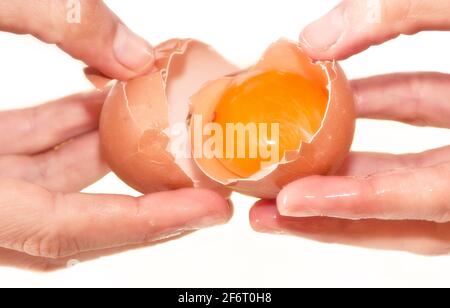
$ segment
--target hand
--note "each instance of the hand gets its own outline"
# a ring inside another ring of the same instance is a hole
[[[257,231],[294,234],[326,242],[341,243],[376,248],[402,250],[423,254],[449,254],[450,247],[450,146],[424,153],[411,155],[397,155],[369,153],[352,153],[338,174],[330,177],[316,176],[302,179],[289,185],[280,193],[277,202],[265,201],[259,202],[251,211],[251,223]],[[379,1],[380,7],[377,23],[368,21],[367,1],[349,0],[343,2],[329,14],[306,28],[301,37],[301,45],[315,60],[344,59],[369,47],[396,37],[401,34],[413,34],[423,30],[450,30],[450,1],[391,0]],[[411,124],[450,128],[450,75],[434,73],[417,73],[380,76],[354,81],[353,85],[359,116],[363,118],[395,120]]]
[[[151,243],[182,235],[197,229],[227,222],[231,214],[230,206],[221,197],[210,191],[185,189],[179,191],[159,193],[138,198],[115,195],[91,195],[77,192],[100,179],[109,171],[100,155],[97,129],[99,115],[106,93],[95,92],[75,95],[31,109],[0,112],[0,243],[0,264],[24,267],[45,268],[62,265],[69,259],[89,260],[97,249],[110,254],[112,249]],[[119,79],[131,78],[152,68],[153,58],[151,46],[128,30],[119,19],[99,0],[81,1],[81,24],[70,24],[66,22],[66,1],[0,0],[0,30],[18,33],[31,33],[47,43],[54,43],[74,57],[94,66],[108,76]]]

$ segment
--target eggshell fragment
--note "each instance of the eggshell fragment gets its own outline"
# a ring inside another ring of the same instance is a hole
[[[205,175],[189,155],[190,151],[188,132],[189,98],[206,82],[234,72],[236,68],[208,46],[195,40],[170,40],[156,47],[156,71],[128,82],[116,81],[104,105],[99,128],[103,153],[112,170],[125,182],[142,193],[146,193],[192,187],[201,187],[213,189],[228,197],[230,190]],[[103,78],[91,70],[88,75],[100,88],[106,85],[108,80]],[[173,145],[180,143],[184,146],[178,148]]]
[[[214,112],[219,101],[231,83],[246,79],[253,74],[266,71],[275,70],[298,74],[323,87],[329,98],[327,110],[320,129],[308,142],[303,142],[298,151],[287,152],[284,158],[279,164],[263,170],[248,179],[238,178],[221,164],[218,159],[201,157],[197,156],[195,160],[202,171],[215,181],[235,191],[256,197],[270,199],[275,198],[281,189],[287,184],[300,178],[312,175],[327,175],[337,171],[342,164],[350,149],[354,134],[356,117],[353,97],[349,83],[339,65],[335,62],[323,62],[315,63],[294,43],[284,40],[280,40],[269,48],[259,63],[250,69],[232,76],[226,76],[208,84],[191,99],[193,118],[200,115],[206,124],[214,120]],[[191,136],[196,133],[191,124]]]

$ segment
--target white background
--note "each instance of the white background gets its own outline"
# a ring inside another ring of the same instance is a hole
[[[375,251],[336,245],[328,245],[296,238],[257,234],[248,225],[248,211],[254,199],[234,195],[235,217],[229,225],[198,232],[185,238],[158,246],[128,252],[80,264],[72,268],[48,274],[35,273],[0,266],[0,286],[27,286],[56,287],[76,286],[93,287],[104,286],[191,287],[264,287],[345,286],[450,286],[450,257],[424,257],[398,252]],[[154,44],[175,37],[195,37],[211,44],[233,62],[245,66],[254,63],[266,47],[281,36],[296,39],[303,26],[336,5],[338,1],[260,0],[168,0],[152,1],[144,0],[124,1],[112,0],[107,2],[130,27]],[[90,88],[81,71],[83,65],[73,60],[53,46],[47,46],[30,37],[21,37],[0,33],[0,109],[24,107]],[[411,37],[404,37],[370,50],[343,62],[343,66],[350,78],[397,71],[432,70],[450,72],[450,33],[424,33]],[[416,128],[388,122],[359,121],[354,150],[386,151],[395,153],[416,152],[450,144],[450,132],[431,128]],[[110,174],[103,180],[89,188],[88,192],[136,194]]]

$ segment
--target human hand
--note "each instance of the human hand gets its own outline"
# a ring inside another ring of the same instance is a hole
[[[325,242],[338,243],[384,249],[403,250],[423,254],[449,254],[450,247],[450,146],[418,154],[397,156],[388,154],[366,153],[352,153],[336,176],[314,176],[299,180],[285,187],[276,201],[261,201],[252,209],[250,220],[255,230],[263,232],[293,234]],[[450,1],[391,0],[377,1],[380,10],[378,16],[370,16],[375,12],[368,12],[368,1],[346,0],[330,13],[305,29],[301,36],[301,45],[310,56],[317,60],[345,59],[374,45],[379,44],[403,34],[412,34],[425,30],[450,30]],[[364,118],[393,120],[421,126],[432,126],[450,129],[450,75],[434,73],[417,73],[413,74],[396,74],[369,78],[353,81],[353,86],[359,117]],[[368,16],[376,20],[367,20]]]
[[[81,259],[93,251],[150,243],[185,234],[197,229],[227,222],[231,215],[231,208],[224,199],[210,191],[185,189],[179,191],[159,193],[138,198],[115,195],[92,195],[77,192],[98,180],[109,171],[100,154],[97,129],[99,114],[107,92],[94,92],[75,95],[30,109],[0,112],[0,232],[0,265],[5,264],[46,268],[48,264],[62,264],[54,259]],[[128,30],[119,19],[100,0],[81,1],[81,24],[69,24],[66,20],[66,1],[0,0],[0,31],[34,35],[47,43],[54,43],[71,55],[95,67],[108,76],[118,79],[128,79],[152,69],[153,57],[151,46]]]

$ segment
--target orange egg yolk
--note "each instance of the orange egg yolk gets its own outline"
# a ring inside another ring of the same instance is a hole
[[[224,133],[223,155],[219,160],[223,166],[238,177],[247,178],[265,168],[280,162],[287,151],[298,151],[303,140],[309,142],[315,134],[319,130],[326,111],[328,100],[328,92],[325,87],[297,74],[278,71],[273,70],[256,75],[239,84],[233,85],[226,91],[217,106],[214,121],[221,126]],[[239,139],[238,125],[245,126],[245,131]],[[225,133],[230,131],[234,134]]]

